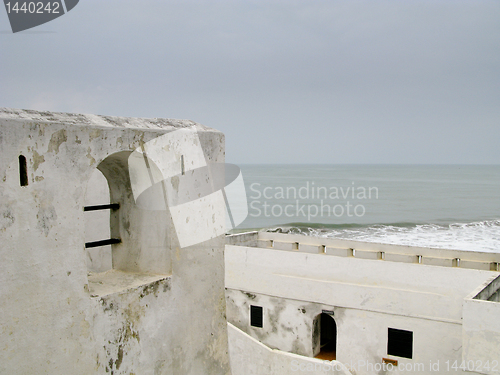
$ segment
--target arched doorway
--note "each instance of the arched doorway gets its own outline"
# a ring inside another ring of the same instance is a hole
[[[332,315],[324,313],[320,313],[314,320],[314,327],[315,335],[313,335],[313,350],[315,358],[326,360],[336,360],[337,332],[337,328],[336,323]]]

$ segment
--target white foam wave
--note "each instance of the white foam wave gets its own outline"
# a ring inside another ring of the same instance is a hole
[[[500,253],[500,220],[493,220],[491,221],[486,221],[467,223],[454,223],[446,226],[433,224],[421,225],[417,225],[409,227],[401,227],[389,225],[376,225],[363,228],[335,229],[323,229],[308,228],[309,232],[300,231],[304,234],[327,238],[339,238],[381,243],[451,249]]]

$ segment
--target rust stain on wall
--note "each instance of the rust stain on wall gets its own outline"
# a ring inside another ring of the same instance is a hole
[[[59,152],[59,148],[61,144],[67,141],[67,132],[64,128],[52,134],[52,136],[48,146],[48,152],[55,152],[56,154]]]

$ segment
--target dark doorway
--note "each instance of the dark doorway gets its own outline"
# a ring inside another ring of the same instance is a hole
[[[315,325],[318,324],[319,325],[318,330],[320,333],[319,345],[320,347],[319,353],[315,355],[315,358],[326,360],[336,360],[337,329],[335,319],[330,314],[322,313],[316,317],[315,321]]]

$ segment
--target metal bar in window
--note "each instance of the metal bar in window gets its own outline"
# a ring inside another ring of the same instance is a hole
[[[111,238],[112,239],[102,240],[98,241],[90,242],[85,243],[85,248],[90,248],[102,246],[106,246],[107,245],[121,243],[121,239]]]
[[[109,209],[116,210],[120,208],[120,207],[119,203],[112,203],[114,204],[100,205],[90,206],[86,206],[84,207],[84,211],[92,211]]]

